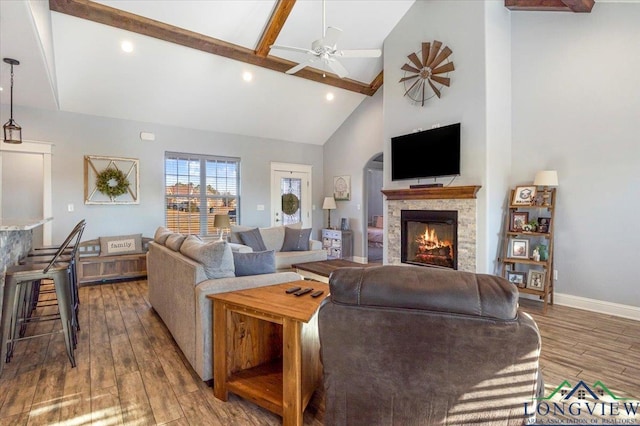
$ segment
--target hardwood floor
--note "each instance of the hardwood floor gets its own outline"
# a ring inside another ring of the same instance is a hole
[[[146,280],[81,287],[80,319],[81,329],[76,353],[77,367],[72,369],[67,358],[61,334],[18,342],[13,360],[5,366],[0,379],[0,424],[5,425],[250,425],[281,425],[281,418],[230,393],[229,402],[224,403],[214,398],[212,389],[202,382],[189,366],[164,325],[148,304]],[[539,303],[523,300],[522,309],[532,315],[538,324],[542,337],[541,365],[547,394],[565,380],[575,383],[582,379],[590,385],[599,379],[617,396],[640,398],[640,322],[559,306],[551,306],[546,316],[542,316]],[[322,389],[318,389],[305,412],[305,425],[322,425],[324,405]],[[28,332],[36,334],[59,326],[58,321],[39,325]]]

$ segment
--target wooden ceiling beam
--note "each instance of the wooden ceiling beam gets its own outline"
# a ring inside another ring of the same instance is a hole
[[[87,0],[49,0],[50,10],[155,38],[187,47],[280,72],[284,72],[298,63],[270,56],[264,57],[258,56],[253,50],[211,37],[154,20]],[[345,78],[342,79],[333,74],[307,67],[294,75],[299,77],[358,93],[371,96],[375,93],[371,85]]]
[[[278,1],[258,44],[255,53],[261,57],[266,57],[270,50],[270,46],[274,44],[286,21],[294,5],[296,0],[278,0]]]
[[[511,10],[526,11],[571,11],[579,13],[590,13],[595,3],[595,0],[505,0],[505,7]]]

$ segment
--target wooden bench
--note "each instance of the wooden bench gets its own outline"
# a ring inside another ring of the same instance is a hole
[[[128,254],[104,256],[100,256],[100,243],[99,239],[88,240],[80,243],[78,250],[78,260],[77,264],[78,278],[78,283],[82,284],[126,279],[143,278],[147,276],[146,261],[146,253],[148,249],[148,243],[153,239],[142,237],[142,244],[144,253]]]

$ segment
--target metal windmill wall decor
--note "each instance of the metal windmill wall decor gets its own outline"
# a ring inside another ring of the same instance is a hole
[[[450,87],[450,79],[447,74],[455,69],[453,62],[448,59],[453,52],[448,46],[442,47],[442,42],[435,40],[432,42],[422,42],[422,48],[420,52],[415,52],[408,55],[409,63],[405,63],[401,68],[405,73],[404,77],[398,82],[404,83],[405,93],[403,94],[416,103],[420,103],[424,107],[424,101],[434,96],[441,97],[441,91],[444,86]],[[420,54],[422,58],[418,56]]]

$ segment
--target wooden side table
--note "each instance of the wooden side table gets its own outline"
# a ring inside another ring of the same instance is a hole
[[[230,391],[283,417],[283,425],[302,425],[304,410],[320,381],[322,371],[319,356],[320,348],[317,321],[317,309],[329,292],[328,284],[305,281],[296,281],[282,284],[206,296],[213,302],[213,350],[214,396],[226,402]],[[308,293],[302,296],[286,294],[285,290],[295,286],[303,288],[309,287],[324,291],[321,297],[314,298]]]

